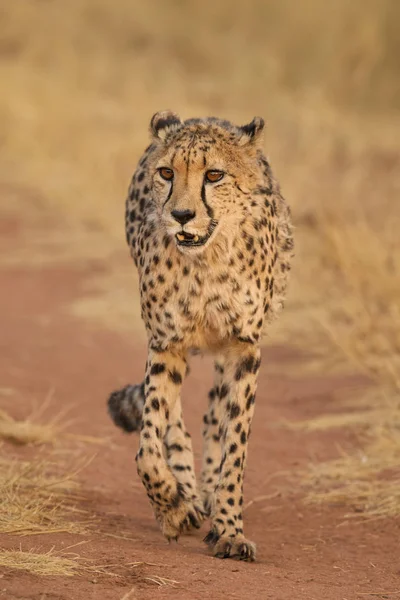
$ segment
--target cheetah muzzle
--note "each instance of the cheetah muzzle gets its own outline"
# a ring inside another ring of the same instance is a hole
[[[169,541],[190,530],[199,528],[207,517],[211,520],[210,529],[204,540],[211,548],[215,557],[254,561],[256,554],[255,545],[245,538],[243,530],[243,481],[261,357],[260,347],[263,331],[283,307],[293,250],[290,212],[262,150],[263,119],[255,117],[248,125],[238,126],[217,118],[181,120],[175,113],[164,111],[153,116],[150,125],[152,141],[140,160],[130,186],[126,203],[126,234],[131,254],[139,273],[141,311],[148,338],[148,354],[143,384],[131,385],[112,393],[108,401],[108,410],[115,424],[127,432],[139,431],[140,439],[136,460],[137,469],[163,534]],[[183,381],[188,371],[188,359],[195,349],[215,355],[215,379],[203,421],[204,452],[199,487],[196,480],[191,437],[184,424],[180,394]]]
[[[217,226],[219,222],[212,220],[210,224],[205,235],[201,236],[197,234],[193,234],[182,230],[175,235],[177,242],[177,246],[190,247],[200,247],[205,245],[209,241]]]

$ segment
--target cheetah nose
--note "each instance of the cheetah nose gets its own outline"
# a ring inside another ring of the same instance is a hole
[[[182,225],[184,225],[194,218],[196,213],[195,212],[188,209],[184,210],[172,210],[171,213],[172,217],[179,223]]]

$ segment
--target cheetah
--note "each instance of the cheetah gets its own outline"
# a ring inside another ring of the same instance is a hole
[[[140,160],[130,186],[126,203],[126,234],[131,254],[139,273],[141,310],[148,338],[148,351],[144,382],[138,385],[129,385],[111,394],[108,400],[108,410],[116,425],[129,432],[140,430],[139,449],[136,456],[137,469],[163,534],[169,541],[210,518],[210,530],[204,539],[216,557],[254,561],[256,554],[256,545],[243,536],[243,479],[261,357],[260,342],[264,327],[276,317],[283,305],[293,248],[290,212],[262,150],[263,119],[256,117],[247,125],[238,126],[216,117],[182,120],[170,110],[155,113],[150,124],[151,142]],[[200,485],[196,483],[191,438],[183,421],[180,392],[191,354],[209,352],[215,357],[215,383],[209,394],[208,409],[204,417],[204,449]]]

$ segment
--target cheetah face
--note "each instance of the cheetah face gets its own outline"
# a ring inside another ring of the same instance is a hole
[[[243,127],[236,127],[227,122],[214,119],[180,121],[178,117],[172,113],[156,113],[152,120],[151,127],[156,144],[152,169],[152,191],[159,220],[169,236],[173,238],[180,251],[184,253],[201,253],[223,232],[231,232],[233,227],[238,227],[245,213],[251,211],[249,197],[252,189],[258,183],[257,148],[255,141],[263,127],[263,121],[255,118],[252,123]]]
[[[225,177],[225,172],[219,169],[208,170],[189,168],[189,174],[184,156],[176,157],[172,161],[169,153],[161,158],[161,163],[157,165],[153,181],[153,188],[161,213],[161,220],[168,233],[175,241],[179,249],[187,252],[204,249],[211,241],[218,228],[221,216],[213,199],[213,192],[211,188]],[[171,165],[166,168],[163,164]]]

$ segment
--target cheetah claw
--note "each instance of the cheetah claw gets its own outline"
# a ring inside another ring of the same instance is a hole
[[[256,545],[242,537],[236,538],[221,537],[218,533],[216,529],[211,529],[210,531],[204,539],[204,542],[213,548],[214,557],[223,559],[228,558],[252,562],[256,559]]]
[[[202,524],[202,523],[206,516],[205,512],[201,508],[196,507],[193,511],[189,512],[187,516],[182,525],[182,529],[185,531],[189,531],[194,528],[199,530]]]

